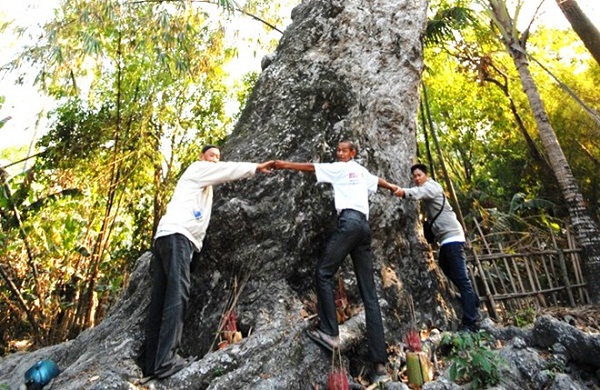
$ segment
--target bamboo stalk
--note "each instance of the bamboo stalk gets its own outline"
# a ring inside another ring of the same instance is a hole
[[[497,307],[493,299],[493,297],[486,279],[485,272],[480,260],[477,254],[473,250],[475,261],[476,259],[476,265],[481,275],[485,290],[486,296],[489,296],[488,300],[491,306],[489,311],[493,313],[494,319],[498,320]],[[491,255],[492,251],[481,228],[481,227],[476,218],[473,218],[474,223],[479,233],[483,243],[489,255]],[[488,276],[495,294],[497,294],[493,280],[488,271]],[[504,310],[502,307],[502,313]]]
[[[502,258],[506,265],[506,270],[509,275],[511,275],[511,282],[513,287],[513,291],[515,294],[518,290],[514,282],[510,268],[506,259],[510,258],[512,264],[515,270],[516,275],[521,283],[521,277],[516,263],[514,257],[509,257],[503,256]],[[511,312],[515,312],[518,309],[523,309],[523,303],[516,299],[507,300],[507,304]],[[501,242],[497,245],[500,249],[500,252],[505,252]],[[522,288],[522,283],[521,286]]]
[[[563,281],[569,302],[570,306],[573,307],[575,306],[575,301],[571,287],[570,279],[568,274],[564,255],[562,251],[559,250],[555,237],[552,231],[550,231],[553,245],[557,251],[559,264],[562,272]]]
[[[526,290],[524,286],[522,278],[518,268],[518,265],[514,258],[511,258],[515,272],[517,276],[518,282],[519,282],[520,292],[525,292]]]
[[[552,305],[556,306],[567,302],[572,306],[589,302],[585,283],[583,278],[579,255],[580,251],[577,247],[572,235],[568,230],[565,248],[561,248],[557,239],[552,233],[552,248],[544,248],[539,240],[524,239],[510,245],[518,253],[506,253],[501,243],[497,244],[499,253],[494,253],[476,220],[474,221],[481,238],[481,245],[477,247],[469,245],[473,255],[469,256],[468,275],[475,281],[474,288],[478,296],[484,296],[491,317],[497,319],[509,310],[513,311],[531,306],[531,301],[527,298],[534,298],[539,305],[545,307]],[[477,248],[486,253],[477,253]],[[486,260],[489,264],[485,265]]]
[[[528,256],[524,258],[524,263],[528,278],[530,287],[532,291],[537,293],[538,292],[537,285],[534,278],[533,273],[535,273],[535,270],[532,274],[532,268],[535,268],[530,264],[530,260]],[[539,294],[538,297],[538,303],[541,303],[539,298]]]
[[[543,288],[541,284],[540,276],[538,272],[539,264],[540,260],[536,261],[537,257],[536,256],[532,256],[530,261],[535,278],[534,281],[536,285],[536,289],[541,292],[538,294],[538,300],[542,302],[542,306],[544,307],[548,307],[548,303],[547,302],[546,297],[547,296],[542,293]]]
[[[505,292],[509,294],[516,291],[516,288],[510,267],[505,257],[498,257],[498,259],[502,261],[505,267],[505,271],[508,276],[511,283],[511,289],[512,290]],[[519,309],[521,304],[518,300],[514,300],[506,300],[506,303],[500,301],[503,306],[505,314],[507,311],[507,307],[509,313],[514,313],[518,307]],[[502,242],[498,242],[498,248],[500,253],[505,252],[503,247]]]
[[[508,276],[512,290],[511,291],[516,293],[517,289],[514,279],[507,260],[504,256],[503,258],[501,258],[505,267],[506,273]],[[499,246],[502,251],[502,245],[500,244]],[[512,303],[511,305],[510,304],[512,310]]]
[[[495,309],[496,305],[494,298],[490,291],[488,284],[486,280],[484,271],[480,261],[477,254],[474,250],[473,253],[477,268],[481,276],[485,291],[486,296],[493,310],[489,313],[495,320],[499,320],[498,315]]]
[[[539,266],[543,269],[543,273],[546,278],[548,287],[551,289],[554,287],[553,279],[553,275],[549,271],[547,260],[547,255],[543,254],[539,254]],[[555,293],[551,293],[547,298],[552,301],[554,306],[558,306],[558,301],[557,297]],[[541,245],[538,239],[535,240],[538,242],[538,246],[541,250]],[[538,277],[538,286],[541,282]]]
[[[575,255],[575,252],[571,252],[571,263],[573,267],[575,278],[577,284],[583,283],[584,280],[582,274],[580,264],[580,258],[579,254]],[[589,298],[587,295],[587,289],[578,289],[581,304],[589,303]],[[572,235],[569,228],[566,231],[570,249],[576,248],[576,244],[575,239]]]
[[[500,301],[510,299],[515,299],[519,298],[536,296],[539,292],[546,293],[559,292],[565,290],[565,286],[561,286],[551,289],[546,289],[539,291],[526,291],[521,293],[509,294],[503,294],[494,296],[495,301]],[[577,285],[577,287],[581,287],[583,285]]]

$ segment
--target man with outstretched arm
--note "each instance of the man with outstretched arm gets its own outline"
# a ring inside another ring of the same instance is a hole
[[[153,283],[151,299],[148,312],[144,354],[142,360],[145,379],[165,378],[177,372],[189,363],[177,354],[182,335],[183,326],[190,290],[190,265],[194,252],[199,252],[210,221],[213,198],[213,185],[250,177],[257,172],[268,173],[273,166],[273,160],[261,163],[239,162],[220,162],[220,149],[214,145],[205,145],[202,150],[200,160],[193,163],[186,169],[176,186],[171,200],[168,204],[166,214],[161,218],[154,238],[152,266],[153,272]]]
[[[464,231],[451,206],[445,200],[445,195],[441,185],[429,177],[427,167],[423,164],[416,164],[411,167],[411,171],[415,187],[398,189],[395,194],[400,197],[422,202],[422,209],[426,214],[427,220],[434,221],[432,228],[433,233],[440,246],[438,258],[438,262],[443,272],[457,288],[460,293],[460,299],[463,313],[459,331],[469,331],[474,332],[479,329],[478,320],[478,312],[480,301],[473,287],[467,271],[464,247],[466,241]]]
[[[339,331],[336,314],[334,277],[347,255],[351,256],[361,298],[364,304],[369,357],[373,365],[373,382],[384,380],[387,376],[386,366],[387,356],[383,324],[373,273],[373,255],[371,249],[371,233],[368,221],[369,213],[368,195],[381,187],[394,192],[400,188],[372,174],[354,160],[358,150],[350,140],[340,141],[337,147],[337,163],[299,163],[275,160],[274,169],[289,169],[299,171],[314,172],[318,182],[332,183],[334,191],[334,201],[338,216],[337,229],[329,239],[325,249],[316,266],[315,278],[319,324],[315,330],[308,330],[308,336],[315,342],[332,351],[340,346]]]

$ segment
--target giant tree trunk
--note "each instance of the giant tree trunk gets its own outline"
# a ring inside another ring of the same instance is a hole
[[[514,34],[514,22],[508,13],[505,0],[492,0],[490,8],[502,34],[506,46],[517,68],[521,82],[536,121],[541,140],[565,202],[577,240],[584,253],[584,262],[585,276],[591,301],[596,304],[600,303],[600,232],[587,209],[582,195],[553,129],[534,80],[530,72],[526,53],[523,45]]]
[[[573,29],[581,39],[585,46],[592,55],[600,67],[600,32],[578,5],[576,0],[556,0],[556,2],[568,21],[571,25]]]
[[[314,267],[336,219],[330,185],[316,185],[314,174],[282,171],[216,187],[211,224],[193,278],[189,308],[184,330],[183,355],[197,355],[200,360],[168,380],[157,382],[156,388],[183,389],[304,389],[324,386],[332,359],[302,333],[310,323],[302,314],[315,310],[312,289]],[[293,22],[283,36],[277,51],[263,62],[264,70],[234,131],[222,149],[223,160],[260,161],[274,158],[298,161],[334,161],[337,142],[344,137],[357,141],[360,159],[370,171],[402,186],[410,185],[409,169],[416,152],[415,128],[420,78],[423,66],[421,40],[426,20],[426,0],[306,0],[292,12]],[[372,196],[370,222],[373,234],[376,276],[388,343],[398,343],[413,319],[421,325],[446,328],[453,312],[442,296],[441,279],[422,236],[417,233],[416,206],[382,191]],[[97,328],[90,330],[62,348],[45,350],[65,371],[51,388],[78,389],[92,386],[120,388],[142,374],[135,362],[141,351],[145,308],[149,298],[148,256],[143,257],[123,299]],[[342,325],[345,358],[354,377],[367,365],[362,313]],[[245,339],[227,348],[213,351],[223,313],[234,308],[238,327]],[[351,305],[361,306],[350,259],[341,269]],[[20,377],[34,357],[26,356],[10,379]]]

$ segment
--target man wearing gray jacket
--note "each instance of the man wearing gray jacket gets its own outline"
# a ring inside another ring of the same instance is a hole
[[[189,166],[177,183],[172,198],[168,204],[166,214],[161,218],[154,238],[152,266],[153,270],[153,286],[148,315],[143,362],[143,369],[147,379],[156,378],[165,378],[184,368],[189,362],[177,354],[182,335],[183,324],[190,291],[190,265],[194,252],[199,252],[210,221],[213,197],[213,185],[241,179],[252,176],[257,172],[269,172],[273,164],[272,160],[260,164],[245,162],[220,162],[220,149],[213,145],[204,146],[199,160]]]
[[[438,262],[443,272],[458,289],[460,293],[460,299],[463,311],[462,322],[458,331],[478,331],[478,310],[480,302],[478,297],[474,290],[466,268],[466,258],[464,249],[465,237],[463,229],[452,208],[445,199],[444,191],[440,184],[428,177],[427,167],[423,164],[416,164],[411,167],[411,171],[416,187],[408,188],[401,188],[395,192],[396,195],[407,199],[422,201],[422,209],[426,214],[427,220],[431,221],[435,218],[432,228],[435,237],[440,246],[439,251]]]

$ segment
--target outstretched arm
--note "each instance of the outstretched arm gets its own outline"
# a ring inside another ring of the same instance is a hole
[[[274,161],[272,160],[261,163],[257,164],[256,172],[266,173],[270,173],[274,166]]]
[[[387,181],[381,178],[378,178],[378,187],[390,190],[391,191],[394,193],[400,189],[398,186],[387,182]]]
[[[274,163],[273,168],[276,169],[289,169],[299,171],[315,172],[315,168],[313,163],[300,163],[278,160],[277,159]]]

